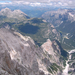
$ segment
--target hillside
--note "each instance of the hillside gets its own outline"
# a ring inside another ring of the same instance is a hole
[[[62,38],[61,41],[61,45],[62,43],[63,48],[68,50],[73,49],[75,48],[75,40],[74,42],[75,38],[74,40],[75,34],[75,10],[69,9],[59,9],[55,11],[51,11],[45,12],[42,16],[42,18],[46,20],[48,22],[52,23],[55,28],[60,34]]]
[[[0,26],[2,28],[6,28],[15,30],[23,34],[24,35],[26,35],[32,37],[36,43],[37,44],[40,46],[48,39],[55,40],[53,39],[60,40],[61,37],[59,32],[57,32],[57,31],[52,24],[51,24],[40,18],[31,18],[26,15],[26,14],[19,10],[17,10],[11,11],[10,9],[6,8],[4,10],[3,8],[0,12],[2,13],[0,19],[1,17]],[[7,15],[6,12],[7,12],[9,11],[9,12]],[[4,12],[5,13],[2,12],[3,10]]]
[[[61,23],[63,23],[63,21],[71,21],[71,22],[75,21],[75,10],[69,9],[57,9],[59,10],[49,11],[44,13],[41,17],[45,19],[46,21],[51,23],[56,27],[60,26]]]
[[[61,46],[55,41],[51,41],[49,38],[44,44],[43,43],[41,47],[37,46],[32,39],[28,36],[24,36],[17,32],[13,31],[3,28],[1,28],[0,31],[0,74],[3,75],[1,74],[6,75],[59,75],[61,74],[64,67],[65,61],[67,57],[67,55],[68,53],[62,49],[61,50]]]

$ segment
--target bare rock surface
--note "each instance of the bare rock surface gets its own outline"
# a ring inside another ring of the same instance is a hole
[[[0,75],[60,75],[61,73],[60,69],[59,71],[60,68],[58,68],[58,65],[62,67],[62,63],[59,60],[59,59],[61,55],[61,51],[57,44],[54,42],[52,42],[48,39],[46,43],[45,43],[40,47],[36,46],[33,40],[28,36],[22,36],[20,33],[9,30],[2,28],[0,30]],[[53,66],[57,66],[55,67],[56,69],[57,70],[53,70],[52,68]]]

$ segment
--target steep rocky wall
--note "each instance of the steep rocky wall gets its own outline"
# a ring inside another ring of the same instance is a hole
[[[0,75],[60,75],[62,71],[61,67],[63,66],[61,62],[60,63],[59,59],[61,55],[61,53],[59,47],[57,50],[51,45],[55,43],[53,43],[48,39],[46,43],[45,43],[40,47],[36,46],[34,42],[30,37],[26,36],[22,36],[20,33],[9,30],[2,28],[0,30]]]

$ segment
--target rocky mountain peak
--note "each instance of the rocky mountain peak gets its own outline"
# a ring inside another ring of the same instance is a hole
[[[55,40],[53,41],[49,40],[51,39],[46,39],[48,40],[41,46],[43,49],[44,50],[48,52],[48,53],[52,55],[56,53],[57,53],[61,54],[61,50],[60,50],[59,46]]]
[[[13,13],[22,14],[28,15],[26,14],[20,10],[14,10]]]
[[[75,11],[74,10],[64,9],[59,9],[57,10],[45,12],[42,16],[42,18],[43,18],[47,21],[51,23],[55,26],[59,26],[62,22],[63,21],[67,21],[65,20],[70,21],[75,21],[74,15],[75,17]]]
[[[8,8],[4,8],[6,9],[2,9],[1,12],[10,12],[12,10]]]
[[[4,8],[6,9],[2,9],[0,12],[0,16],[1,15],[5,16],[10,14],[12,11],[8,8]]]
[[[42,49],[48,52],[49,54],[53,54],[53,50],[52,43],[50,39],[47,39],[47,42],[46,42],[40,47],[44,48]]]
[[[5,16],[9,18],[18,18],[16,19],[20,18],[24,19],[22,18],[27,18],[28,17],[27,14],[26,14],[20,10],[16,10],[12,11],[12,10],[8,8],[4,8],[6,9],[2,9],[0,12],[0,15]]]
[[[52,62],[56,61],[55,62],[61,61],[59,59],[62,54],[63,57],[66,57],[67,56],[67,53],[61,48],[61,46],[54,40],[54,41],[51,41],[50,39],[47,39],[47,42],[46,42],[41,46],[44,52],[46,52],[52,56],[52,60],[54,60]],[[63,56],[66,55],[66,56]],[[64,53],[65,53],[65,54]],[[63,54],[64,54],[64,55]]]
[[[1,28],[0,31],[0,74],[9,75],[48,75],[52,74],[55,75],[59,75],[61,73],[60,69],[60,65],[62,68],[63,66],[61,65],[63,65],[63,61],[65,60],[61,60],[62,62],[60,62],[60,59],[61,54],[55,52],[55,49],[57,45],[54,41],[53,43],[49,38],[41,47],[41,48],[35,45],[34,41],[29,37],[28,36],[24,36],[17,32],[14,32],[14,31],[3,28]],[[53,68],[53,67],[55,67],[54,71]]]

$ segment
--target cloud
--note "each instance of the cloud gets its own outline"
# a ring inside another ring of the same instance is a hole
[[[0,1],[0,4],[12,4],[12,2],[10,1]]]
[[[21,4],[35,6],[44,6],[49,5],[47,6],[52,6],[61,7],[59,6],[64,7],[75,7],[75,0],[8,0],[10,1],[7,0],[3,0],[4,1],[6,2],[4,3],[2,3],[0,2],[0,4],[16,4],[14,5],[19,4]],[[1,2],[2,0],[1,0],[0,0]]]
[[[41,6],[41,3],[30,3],[31,6]]]

